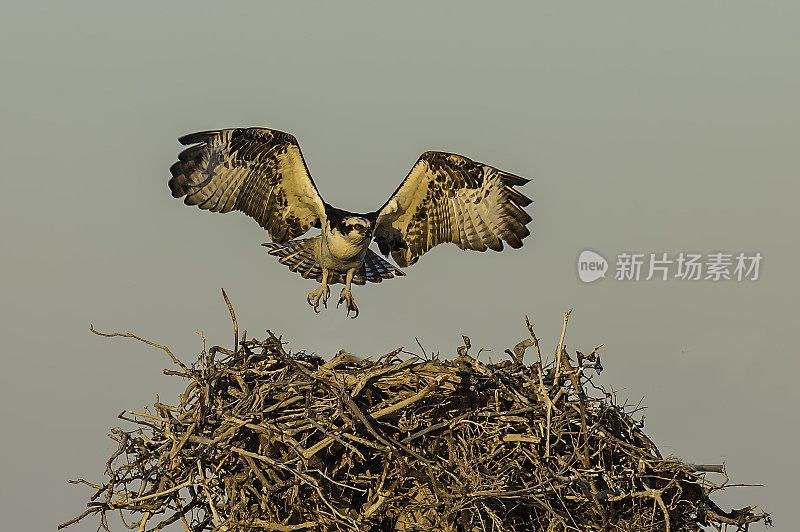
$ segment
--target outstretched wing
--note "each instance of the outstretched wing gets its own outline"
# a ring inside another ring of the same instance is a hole
[[[266,230],[273,241],[281,243],[304,234],[311,226],[319,226],[325,215],[324,204],[312,180],[295,137],[282,131],[260,128],[238,128],[194,133],[181,137],[179,143],[191,146],[179,154],[178,161],[169,168],[172,176],[168,184],[175,198],[185,196],[184,203],[215,212],[228,212],[235,209],[243,212],[255,219]]]
[[[402,183],[382,209],[378,211],[374,238],[383,254],[391,253],[398,265],[402,267],[415,263],[421,255],[440,243],[451,242],[463,249],[484,251],[488,248],[498,251],[503,250],[503,239],[513,248],[519,248],[530,231],[525,227],[532,219],[523,209],[532,201],[512,187],[526,184],[528,180],[456,154],[428,151],[421,156]]]

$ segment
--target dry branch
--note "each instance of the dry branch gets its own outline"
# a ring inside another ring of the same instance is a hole
[[[240,337],[233,308],[224,297],[234,324],[235,349],[213,347],[188,368],[167,348],[131,334],[96,334],[134,338],[165,351],[181,371],[164,370],[191,382],[174,407],[157,402],[150,413],[123,412],[119,417],[134,424],[131,430],[113,429],[110,436],[120,445],[106,465],[107,481],[101,485],[77,480],[94,489],[86,511],[59,529],[92,515],[100,517],[100,527],[108,530],[107,514],[118,511],[137,520],[128,527],[151,532],[180,521],[186,531],[219,530],[482,531],[595,530],[664,531],[701,530],[703,526],[746,528],[750,522],[770,523],[769,515],[750,508],[725,512],[710,500],[710,494],[725,487],[728,479],[722,466],[690,464],[662,456],[629,412],[590,379],[602,369],[597,347],[587,355],[577,352],[571,358],[563,346],[568,312],[553,361],[544,361],[529,321],[530,339],[515,343],[511,361],[488,365],[470,356],[468,337],[454,360],[401,358],[399,349],[373,362],[354,359],[342,352],[327,363],[317,356],[289,352],[273,333],[262,341]],[[535,347],[536,361],[527,367],[523,362],[526,348]],[[712,472],[725,477],[719,485],[706,478]]]

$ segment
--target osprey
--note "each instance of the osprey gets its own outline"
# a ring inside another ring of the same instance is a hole
[[[330,284],[344,283],[337,306],[345,301],[348,315],[359,313],[351,292],[351,284],[377,283],[404,273],[368,248],[373,239],[384,256],[390,255],[401,268],[413,264],[426,252],[440,243],[452,242],[462,249],[502,251],[503,241],[518,249],[529,232],[526,226],[532,218],[522,209],[532,201],[512,187],[526,184],[528,180],[456,154],[432,151],[423,153],[405,179],[382,207],[370,213],[358,214],[336,208],[323,201],[310,175],[295,137],[285,132],[262,128],[236,128],[194,133],[178,138],[181,144],[190,146],[179,154],[178,161],[171,166],[169,186],[174,198],[185,197],[184,203],[214,212],[241,211],[255,219],[268,233],[273,242],[263,244],[291,270],[321,283],[317,289],[308,294],[307,300],[317,313],[320,302],[327,307]],[[312,227],[322,229],[319,236],[297,239]]]

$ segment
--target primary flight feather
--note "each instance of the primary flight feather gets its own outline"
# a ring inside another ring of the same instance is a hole
[[[172,165],[169,186],[175,198],[184,197],[184,203],[215,212],[241,211],[255,219],[268,233],[272,241],[264,245],[293,271],[322,284],[308,295],[308,302],[317,312],[320,302],[326,306],[329,293],[328,284],[345,283],[339,301],[357,316],[358,310],[351,293],[351,283],[379,282],[404,273],[370,250],[369,245],[373,239],[384,256],[390,255],[401,268],[413,264],[425,253],[440,243],[451,242],[462,249],[502,251],[504,242],[517,249],[529,232],[526,226],[532,219],[523,209],[532,201],[512,187],[526,184],[528,180],[456,154],[431,151],[422,154],[402,183],[381,208],[370,213],[360,214],[337,209],[323,201],[312,180],[295,136],[267,128],[235,128],[189,134],[180,138],[179,143],[190,146],[179,154],[177,162]],[[299,239],[312,227],[321,228],[321,234],[311,238]]]

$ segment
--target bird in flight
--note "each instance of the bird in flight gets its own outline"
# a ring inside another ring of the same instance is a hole
[[[173,197],[184,198],[184,203],[214,212],[241,211],[255,219],[267,232],[272,241],[263,245],[291,270],[321,283],[317,289],[308,294],[307,300],[317,313],[321,302],[326,308],[331,284],[344,283],[337,306],[346,302],[347,314],[357,317],[359,311],[352,296],[351,284],[375,283],[406,274],[369,249],[370,241],[375,241],[381,254],[392,257],[400,268],[413,264],[426,252],[441,243],[450,242],[462,249],[502,251],[504,241],[515,249],[521,247],[523,239],[530,234],[526,226],[532,220],[524,209],[532,200],[513,188],[529,180],[452,153],[429,151],[422,154],[404,180],[383,206],[373,212],[358,214],[333,207],[322,199],[311,177],[295,137],[287,133],[267,128],[234,128],[194,133],[179,138],[180,143],[188,146],[171,167],[169,184]],[[321,235],[300,239],[312,227],[321,229]]]

